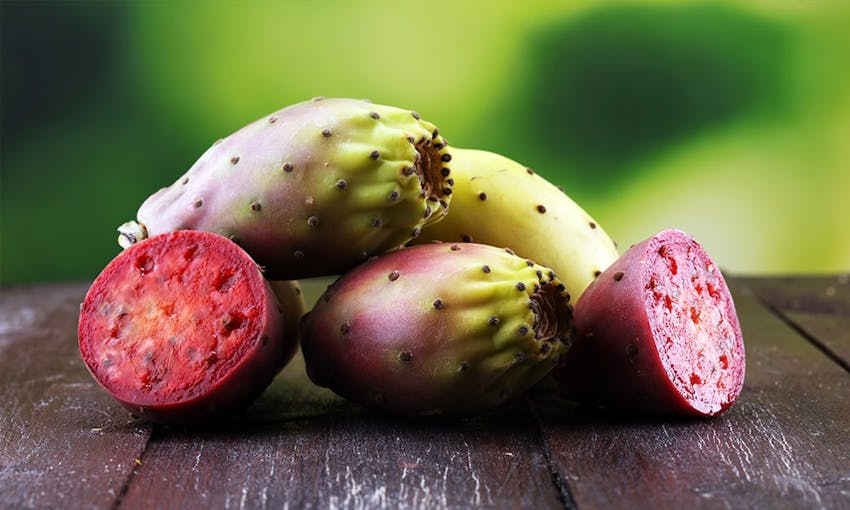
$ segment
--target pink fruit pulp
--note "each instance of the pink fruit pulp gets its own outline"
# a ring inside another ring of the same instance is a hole
[[[135,413],[161,421],[184,420],[214,409],[229,410],[250,403],[291,356],[293,349],[284,344],[282,319],[271,291],[253,260],[233,242],[215,234],[193,231],[180,231],[149,238],[125,250],[107,265],[92,285],[82,304],[78,331],[81,356],[93,377],[116,399]]]
[[[743,342],[732,298],[720,272],[706,253],[692,238],[678,231],[667,231],[665,235],[651,238],[646,249],[646,270],[643,275],[645,304],[657,352],[668,377],[680,395],[699,413],[716,414],[728,408],[736,399],[741,389],[744,373]]]

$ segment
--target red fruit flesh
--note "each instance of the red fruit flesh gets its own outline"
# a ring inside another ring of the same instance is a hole
[[[78,335],[81,355],[93,377],[120,402],[136,414],[155,421],[168,422],[197,421],[209,416],[231,412],[250,403],[263,390],[292,354],[293,349],[283,341],[283,324],[277,303],[254,261],[240,248],[228,239],[214,234],[194,231],[179,231],[150,238],[127,249],[107,265],[90,288],[81,307]]]
[[[667,230],[631,248],[593,283],[575,305],[577,335],[573,347],[563,356],[557,373],[565,395],[571,398],[605,404],[611,407],[646,412],[708,416],[722,413],[734,403],[742,389],[745,367],[744,345],[732,297],[719,270],[698,243],[683,231]]]
[[[733,384],[744,376],[735,372],[743,367],[743,351],[738,349],[739,333],[737,318],[721,274],[710,259],[693,243],[678,240],[664,244],[657,238],[653,238],[648,247],[650,276],[646,284],[644,297],[656,347],[667,375],[678,391],[698,412],[713,414],[732,404],[740,388]],[[683,271],[677,270],[681,264]]]

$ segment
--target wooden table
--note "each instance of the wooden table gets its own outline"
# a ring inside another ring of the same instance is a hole
[[[850,508],[850,283],[847,275],[825,277],[729,278],[744,331],[748,362],[745,387],[737,404],[723,416],[705,420],[616,418],[567,404],[557,396],[548,380],[519,401],[486,416],[455,424],[399,420],[373,413],[310,384],[298,357],[245,414],[204,430],[176,429],[140,423],[120,408],[89,376],[78,354],[76,334],[78,307],[88,285],[82,283],[0,288],[0,508],[474,508],[676,508]],[[306,295],[315,300],[324,282],[306,282]]]

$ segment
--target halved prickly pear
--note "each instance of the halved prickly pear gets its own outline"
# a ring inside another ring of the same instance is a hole
[[[373,255],[398,247],[418,235],[422,227],[443,218],[451,196],[452,182],[448,165],[452,156],[437,127],[421,118],[415,111],[346,98],[318,99],[285,107],[242,128],[211,146],[182,178],[150,196],[140,207],[136,219],[119,227],[119,242],[125,247],[145,237],[170,231],[186,229],[212,231],[236,241],[265,269],[267,279],[291,279],[338,274]]]
[[[266,388],[273,378],[294,354],[296,346],[286,335],[281,308],[255,262],[238,246],[220,235],[196,231],[181,231],[151,237],[123,251],[106,266],[91,286],[81,306],[78,333],[80,353],[92,376],[117,400],[134,414],[154,422],[173,423],[200,422],[210,417],[228,414],[247,406]]]
[[[721,273],[706,252],[689,234],[676,230],[666,230],[632,247],[591,284],[575,305],[576,333],[572,348],[562,357],[556,373],[566,397],[636,412],[708,416],[720,414],[732,406],[741,392],[745,373],[745,353],[743,339],[733,300]]]
[[[573,325],[572,310],[566,288],[552,271],[503,249],[472,243],[435,243],[396,250],[376,258],[348,272],[330,286],[302,322],[302,348],[310,379],[342,396],[371,407],[405,415],[467,416],[482,412],[521,394],[548,374],[570,340]]]

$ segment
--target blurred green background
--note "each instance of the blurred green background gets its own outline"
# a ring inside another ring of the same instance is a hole
[[[145,197],[179,177],[213,141],[280,107],[317,96],[366,97],[378,102],[417,110],[457,146],[491,149],[524,163],[563,187],[625,247],[670,226],[691,232],[725,270],[740,273],[801,273],[847,271],[850,259],[850,1],[697,2],[680,1],[570,2],[531,0],[520,2],[434,1],[426,3],[361,1],[217,2],[3,2],[2,7],[2,153],[0,187],[0,284],[93,278],[118,251],[115,227],[131,218]]]

